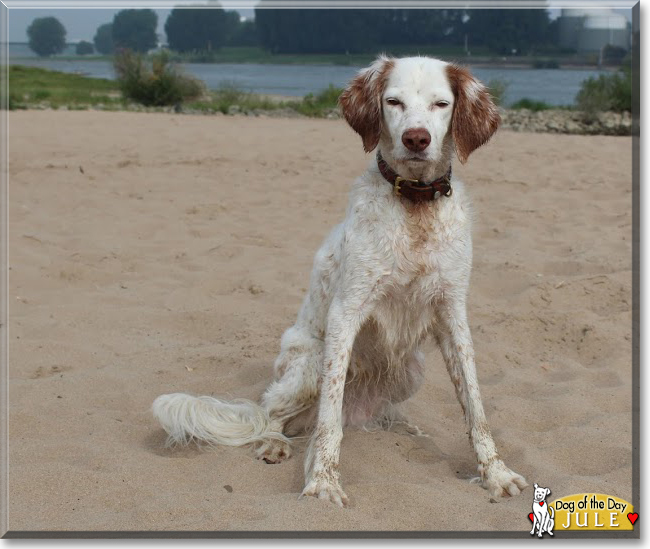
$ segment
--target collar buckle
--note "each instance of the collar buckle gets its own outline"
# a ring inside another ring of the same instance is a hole
[[[419,180],[411,179],[404,178],[400,176],[396,176],[394,183],[394,194],[397,196],[401,196],[401,188],[400,183],[405,182],[417,184],[421,184]]]

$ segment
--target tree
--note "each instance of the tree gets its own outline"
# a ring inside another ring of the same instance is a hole
[[[255,8],[255,18],[262,46],[274,53],[354,53],[374,51],[379,41],[379,10],[304,9],[300,10],[293,9],[281,10]]]
[[[87,41],[81,41],[77,43],[76,48],[76,54],[79,55],[86,55],[94,53],[94,49],[93,44]]]
[[[259,46],[260,43],[256,25],[254,21],[250,21],[246,21],[240,22],[238,26],[230,32],[226,42],[224,45],[238,47],[250,47]]]
[[[534,53],[535,48],[549,43],[550,29],[550,20],[548,11],[541,9],[488,9],[469,11],[470,18],[466,25],[466,29],[469,36],[470,44],[479,45],[486,45],[491,51],[503,55],[508,55],[512,54],[523,55]]]
[[[138,52],[146,53],[147,51],[156,47],[158,43],[156,34],[157,22],[157,16],[155,12],[150,9],[130,9],[121,11],[114,16],[112,27],[112,36],[115,47],[129,49]]]
[[[65,39],[66,35],[66,31],[62,24],[55,17],[35,18],[28,28],[27,32],[29,39],[29,45],[32,50],[40,56],[48,56],[62,52],[66,44]]]
[[[417,46],[438,44],[446,46],[462,44],[464,38],[462,30],[463,24],[464,10],[458,9],[387,9],[379,11],[380,36],[386,37],[390,45],[413,45]]]
[[[108,55],[114,53],[114,44],[112,34],[112,23],[108,23],[100,26],[97,30],[93,40],[95,48],[98,52],[104,55]]]
[[[222,8],[174,8],[165,22],[165,30],[170,49],[181,52],[200,51],[209,51],[219,49],[225,42],[228,35],[228,27],[233,25],[232,16],[226,13]],[[236,23],[239,24],[239,15],[235,12],[230,12],[236,14]]]

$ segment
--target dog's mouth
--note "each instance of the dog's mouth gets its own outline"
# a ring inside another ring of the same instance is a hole
[[[423,157],[419,156],[413,156],[411,157],[407,157],[405,160],[405,161],[410,162],[414,162],[418,163],[427,162],[427,159]]]

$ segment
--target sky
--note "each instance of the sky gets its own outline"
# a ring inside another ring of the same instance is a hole
[[[97,28],[103,24],[112,22],[113,18],[121,9],[15,9],[9,10],[9,42],[27,42],[26,29],[35,18],[52,16],[57,18],[63,25],[67,31],[66,40],[72,44],[82,40],[92,41]],[[164,37],[164,23],[172,9],[154,9],[158,16],[158,33]],[[243,16],[253,17],[255,11],[249,10],[238,10]]]
[[[35,18],[53,16],[57,18],[67,30],[66,40],[70,43],[75,43],[81,40],[92,41],[97,28],[101,25],[112,21],[113,17],[121,9],[22,9],[14,8],[9,11],[9,42],[27,42],[26,29]],[[164,23],[171,10],[167,9],[154,9],[158,16],[158,32],[164,39]],[[250,9],[239,9],[240,14],[250,18],[254,16],[254,11]],[[626,14],[631,21],[631,10],[613,10]],[[552,18],[559,15],[559,10],[550,10]]]

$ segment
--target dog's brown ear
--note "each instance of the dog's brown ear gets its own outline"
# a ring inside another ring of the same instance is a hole
[[[350,126],[361,136],[365,152],[370,152],[378,145],[382,130],[382,97],[390,71],[394,65],[394,60],[383,56],[377,59],[372,65],[358,74],[341,94],[339,101],[343,115]]]
[[[494,103],[486,87],[474,78],[467,69],[451,64],[446,67],[447,75],[455,96],[455,102],[452,120],[452,135],[455,143],[457,155],[461,163],[465,163],[470,154],[476,149],[487,142],[496,131],[501,121],[498,109]]]

